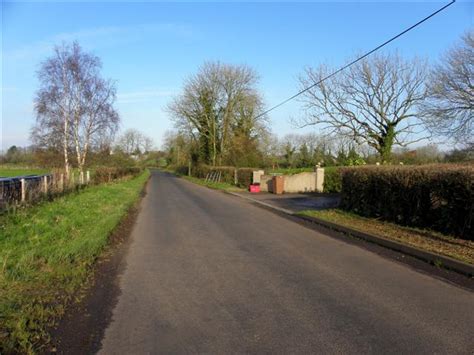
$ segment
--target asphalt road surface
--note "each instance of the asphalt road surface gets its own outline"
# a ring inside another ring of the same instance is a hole
[[[212,353],[474,353],[474,298],[473,293],[416,271],[409,267],[387,259],[369,251],[322,234],[255,206],[244,200],[195,185],[165,173],[153,172],[132,236],[132,242],[126,258],[127,267],[120,279],[121,294],[102,342],[101,352],[106,354]]]

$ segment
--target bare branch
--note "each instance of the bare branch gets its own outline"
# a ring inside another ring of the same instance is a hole
[[[393,144],[405,144],[399,133],[414,134],[412,130],[417,122],[416,110],[425,97],[424,82],[426,76],[423,63],[416,59],[409,61],[404,60],[397,54],[388,54],[371,57],[360,62],[334,77],[322,82],[305,93],[303,99],[306,115],[299,123],[298,126],[318,125],[324,129],[352,139],[361,144],[365,143],[376,149],[384,160],[389,159],[390,152]],[[307,87],[323,78],[329,71],[324,65],[315,70],[308,68],[300,79],[301,87]]]
[[[437,135],[446,137],[456,143],[461,143],[467,146],[473,143],[474,131],[474,30],[470,29],[464,36],[461,42],[447,52],[441,59],[441,63],[435,66],[431,73],[428,88],[429,95],[427,100],[423,107],[423,117],[427,125],[431,132]]]

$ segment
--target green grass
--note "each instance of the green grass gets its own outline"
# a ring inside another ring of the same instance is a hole
[[[49,172],[47,169],[28,168],[16,167],[8,167],[0,166],[0,177],[13,177],[17,176],[28,175],[45,174]]]
[[[72,300],[91,274],[93,264],[107,245],[109,235],[139,198],[140,192],[149,175],[148,170],[136,178],[111,184],[94,186],[27,209],[22,209],[14,213],[0,216],[0,353],[16,351],[26,353],[41,351],[40,347],[48,338],[45,328],[52,325],[56,318],[63,314],[65,304]]]
[[[300,173],[305,172],[314,172],[314,167],[307,167],[303,168],[285,168],[273,169],[269,169],[265,170],[266,175],[267,174],[278,174],[291,175]]]
[[[194,177],[184,176],[183,174],[182,178],[191,182],[214,189],[218,190],[231,191],[241,191],[244,189],[239,188],[234,185],[226,183],[220,182],[221,183],[215,182],[207,182],[203,179],[201,179]]]
[[[428,251],[454,258],[467,263],[474,264],[474,241],[464,240],[432,231],[402,226],[396,224],[375,219],[362,217],[339,209],[329,209],[327,210],[309,210],[300,212],[300,214],[317,218],[370,234],[393,240]]]

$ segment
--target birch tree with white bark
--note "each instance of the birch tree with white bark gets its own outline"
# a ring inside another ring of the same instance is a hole
[[[54,54],[43,62],[38,73],[40,87],[37,92],[35,100],[36,122],[32,130],[32,138],[35,144],[40,147],[47,147],[60,148],[63,153],[66,175],[70,175],[71,155],[75,156],[78,169],[82,173],[87,160],[88,154],[95,144],[108,140],[117,132],[120,119],[118,114],[113,105],[116,97],[116,88],[113,81],[102,78],[100,71],[102,66],[99,57],[84,51],[76,41],[71,44],[63,44],[54,48]]]

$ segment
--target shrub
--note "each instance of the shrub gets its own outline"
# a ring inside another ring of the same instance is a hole
[[[135,176],[139,175],[142,169],[135,167],[126,167],[128,168],[122,167],[98,167],[93,176],[93,183],[97,184],[109,182],[125,177],[130,176]]]
[[[253,175],[253,171],[258,170],[255,168],[239,168],[237,171],[237,181],[238,181],[237,185],[241,187],[248,187],[252,182]]]
[[[342,168],[336,167],[327,167],[325,168],[324,177],[324,182],[323,191],[326,193],[337,193],[341,192],[342,180],[342,176],[341,174]]]
[[[180,165],[181,166],[176,166],[170,167],[176,174],[181,175],[188,175],[188,166]]]
[[[341,208],[351,211],[364,216],[384,219],[406,225],[424,228],[429,228],[458,236],[465,239],[474,240],[474,227],[473,223],[474,203],[474,166],[446,165],[436,165],[413,167],[363,167],[346,169],[342,170],[342,192]]]

